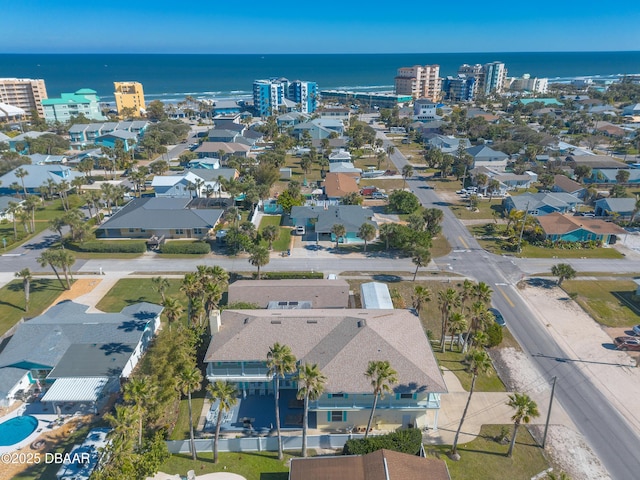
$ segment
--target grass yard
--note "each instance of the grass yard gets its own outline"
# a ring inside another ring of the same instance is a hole
[[[3,334],[20,320],[23,316],[34,317],[39,315],[52,304],[55,299],[64,291],[60,283],[57,279],[35,279],[31,281],[30,292],[30,303],[29,312],[24,312],[25,298],[21,280],[14,280],[0,289],[0,335]]]
[[[97,308],[105,312],[119,312],[126,306],[140,302],[161,303],[161,295],[155,291],[151,278],[126,278],[118,281],[114,286],[102,299],[97,305]],[[180,291],[181,279],[171,278],[168,280],[170,285],[166,293],[166,297],[176,297],[186,310],[187,300],[185,295]]]
[[[471,385],[472,376],[467,370],[467,366],[464,362],[465,354],[455,351],[458,347],[454,346],[454,352],[449,352],[449,346],[447,343],[447,351],[443,353],[440,352],[439,346],[436,343],[433,347],[436,358],[440,366],[445,367],[454,373],[459,380],[464,389],[468,391]],[[506,391],[505,386],[492,367],[489,375],[478,375],[475,387],[477,391],[492,392],[502,392]]]
[[[476,211],[472,211],[468,209],[469,202],[462,198],[457,204],[453,204],[449,207],[457,217],[461,219],[484,219],[491,220],[497,217],[501,219],[503,210],[502,203],[502,199],[495,198],[490,201],[487,199],[479,199],[478,202]]]
[[[278,227],[280,232],[279,237],[276,241],[273,242],[273,251],[285,251],[289,249],[292,229],[288,227],[281,227],[281,215],[275,216],[263,216],[260,225],[259,229],[260,233],[267,225],[274,225]]]
[[[537,474],[548,468],[549,464],[543,454],[543,450],[538,446],[528,431],[523,425],[519,430],[512,458],[505,457],[509,446],[498,443],[494,439],[500,432],[502,425],[485,425],[476,439],[466,444],[459,444],[458,451],[461,457],[459,461],[452,461],[445,455],[450,447],[446,446],[431,447],[428,452],[438,452],[440,457],[446,461],[452,480],[474,480],[478,479],[489,480],[529,480]],[[513,425],[506,425],[511,434]]]
[[[573,249],[575,250],[549,248],[530,245],[523,245],[521,253],[517,253],[510,250],[503,249],[504,239],[498,238],[502,233],[503,226],[490,227],[493,223],[473,225],[468,226],[469,230],[476,238],[479,244],[490,253],[501,254],[505,253],[522,258],[593,258],[616,259],[624,258],[622,254],[615,249],[606,247],[590,249]],[[493,231],[490,229],[498,227]]]
[[[432,258],[436,258],[447,255],[451,252],[451,247],[449,243],[444,235],[440,234],[432,240],[432,245],[430,250]]]
[[[361,188],[368,186],[374,186],[387,192],[391,192],[394,190],[403,189],[405,185],[404,179],[386,179],[378,177],[379,178],[365,179],[366,178],[361,179],[360,184]]]
[[[159,470],[166,473],[185,475],[187,471],[194,470],[197,475],[215,472],[226,472],[235,473],[244,477],[248,480],[287,480],[289,475],[287,464],[292,455],[286,453],[283,460],[277,460],[277,452],[252,452],[242,453],[220,452],[218,464],[212,463],[212,452],[200,452],[196,461],[192,461],[190,454],[182,454],[172,455],[165,463],[160,466]]]
[[[188,401],[186,397],[180,401],[179,407],[179,411],[174,428],[169,436],[169,440],[181,440],[188,439],[190,434],[189,431]],[[198,392],[192,392],[192,413],[195,430],[199,418],[203,408],[204,401],[206,394],[206,390],[203,386]]]
[[[611,327],[628,327],[640,323],[640,302],[634,299],[636,284],[631,280],[565,280],[562,284],[562,288],[569,294],[577,294],[576,300],[581,306],[588,313],[600,324]]]

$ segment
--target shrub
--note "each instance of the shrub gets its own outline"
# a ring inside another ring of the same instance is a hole
[[[396,190],[389,196],[389,210],[401,214],[409,214],[414,212],[420,208],[420,201],[413,193],[402,190]]]
[[[503,339],[503,331],[501,326],[494,322],[488,326],[486,332],[488,339],[488,347],[494,347],[500,345]]]
[[[160,253],[165,254],[194,254],[199,255],[211,253],[211,249],[209,244],[205,242],[189,242],[177,241],[175,242],[167,242],[160,246]]]
[[[343,455],[362,455],[376,451],[380,449],[386,449],[409,454],[414,455],[418,453],[421,447],[422,441],[422,434],[419,429],[411,428],[384,435],[370,437],[366,439],[352,439],[347,441],[344,446],[343,451]]]
[[[103,253],[144,253],[146,250],[146,241],[104,241],[96,240],[94,241],[88,241],[81,244],[70,244],[69,248],[80,252]]]

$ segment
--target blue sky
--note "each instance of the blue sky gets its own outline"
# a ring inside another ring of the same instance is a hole
[[[195,0],[185,2],[161,0],[113,0],[109,2],[66,0],[17,0],[2,8],[0,53],[373,53],[418,53],[538,51],[607,51],[640,49],[640,30],[636,27],[640,14],[640,1],[618,2],[606,11],[607,2],[597,6],[576,0],[526,2],[494,1],[382,2],[378,1],[298,2]]]

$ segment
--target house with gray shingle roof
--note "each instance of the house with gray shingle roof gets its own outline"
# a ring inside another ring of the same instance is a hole
[[[56,401],[81,401],[95,403],[106,397],[109,392],[103,389],[119,389],[119,378],[128,377],[147,348],[160,325],[161,306],[143,302],[125,307],[118,313],[87,313],[88,306],[66,300],[59,303],[39,316],[21,323],[0,354],[0,404],[9,405],[15,400],[19,390],[27,390],[36,383],[47,391],[42,399],[45,403],[50,392],[56,395]],[[94,385],[100,390],[91,392],[85,390],[84,384]]]
[[[16,183],[22,187],[23,182],[28,193],[33,194],[40,194],[39,189],[51,179],[58,186],[65,180],[69,185],[75,178],[84,176],[83,174],[66,166],[53,164],[49,165],[22,165],[20,168],[27,172],[26,176],[19,178],[15,175],[17,168],[0,177],[0,193],[5,195],[16,193],[9,185]]]
[[[475,168],[483,166],[497,170],[505,170],[509,156],[502,152],[494,150],[486,145],[478,145],[467,149],[466,148],[466,153],[470,155],[473,159],[473,167]]]
[[[335,235],[331,232],[332,228],[335,224],[340,224],[344,226],[346,230],[346,235],[340,239],[340,243],[359,243],[364,241],[357,236],[360,226],[364,223],[370,223],[377,229],[377,223],[372,220],[373,214],[373,210],[356,205],[339,205],[335,206],[293,206],[291,213],[291,218],[295,226],[305,226],[308,231],[314,231],[320,235],[324,235],[325,240],[329,238],[335,242],[336,240]]]
[[[0,220],[13,221],[13,217],[10,211],[11,204],[14,203],[18,205],[22,204],[24,200],[16,197],[5,195],[0,196]]]
[[[597,217],[608,217],[615,216],[621,220],[627,220],[631,219],[636,207],[637,200],[634,198],[603,198],[596,201],[594,210]]]
[[[388,430],[409,426],[437,428],[437,413],[440,406],[440,395],[447,390],[429,342],[418,317],[407,310],[321,309],[300,309],[296,310],[225,310],[212,327],[212,337],[205,358],[208,381],[224,380],[237,383],[242,396],[242,400],[260,401],[260,394],[265,405],[273,405],[273,382],[265,367],[268,350],[276,342],[289,346],[299,363],[316,364],[327,379],[323,394],[309,405],[309,421],[321,430],[334,431],[348,427],[362,428],[366,426],[373,398],[370,382],[364,374],[370,361],[387,360],[397,372],[398,381],[378,404],[374,428]],[[296,385],[289,374],[281,383],[283,398],[295,397]],[[285,425],[291,413],[281,419]]]
[[[541,216],[556,212],[563,213],[574,211],[577,205],[582,204],[582,200],[570,194],[558,192],[560,193],[525,193],[521,195],[511,196],[504,199],[502,203],[504,210],[508,213],[513,210],[527,211],[529,215]]]
[[[97,228],[95,233],[97,238],[140,238],[163,237],[167,239],[204,239],[212,232],[223,214],[223,209],[209,208],[206,203],[196,201],[205,199],[186,197],[175,198],[163,197],[146,197],[134,199]]]

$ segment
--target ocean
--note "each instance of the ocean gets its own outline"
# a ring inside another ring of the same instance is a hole
[[[540,77],[547,77],[552,82],[566,82],[575,77],[618,78],[623,75],[640,73],[640,51],[629,52],[476,53],[394,54],[235,55],[89,54],[0,54],[0,77],[45,78],[48,95],[53,97],[82,88],[95,89],[103,102],[113,102],[113,81],[137,81],[142,82],[147,100],[159,99],[166,102],[182,101],[188,95],[198,98],[245,98],[251,96],[252,83],[255,79],[283,77],[317,82],[319,89],[347,89],[359,91],[392,91],[397,68],[404,66],[440,64],[440,76],[453,75],[462,63],[472,64],[499,61],[506,63],[509,76],[520,76],[525,73]]]

